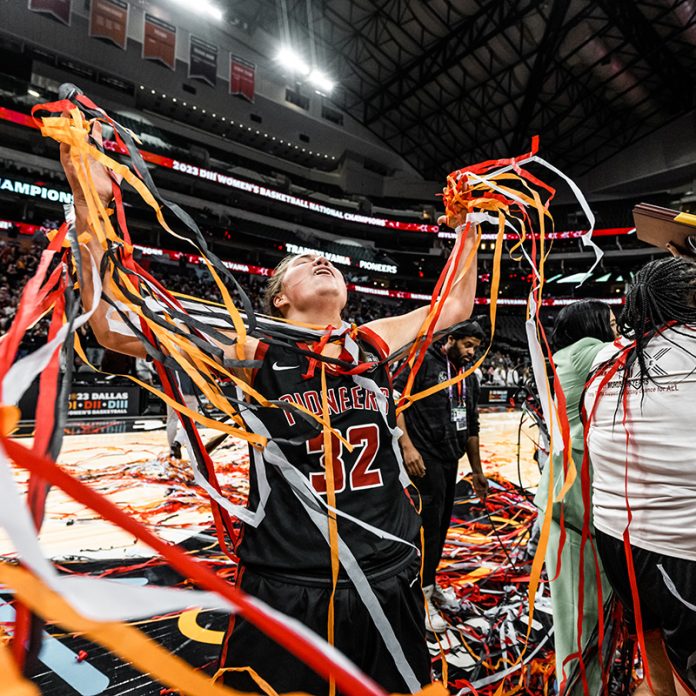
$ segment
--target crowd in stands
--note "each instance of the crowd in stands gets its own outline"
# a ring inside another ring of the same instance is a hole
[[[33,240],[0,239],[0,336],[7,331],[14,316],[24,284],[34,273],[45,244],[38,235]],[[491,352],[479,370],[479,378],[483,384],[512,386],[527,378],[529,369],[525,349],[511,343]],[[152,262],[148,270],[171,291],[214,301],[219,299],[219,292],[211,278],[194,267],[180,268],[167,264]],[[404,300],[396,300],[353,293],[349,297],[344,316],[347,321],[360,325],[381,317],[405,313],[414,308],[414,303]],[[242,284],[255,310],[263,312],[263,295],[266,279],[262,277],[238,275],[238,279]],[[48,320],[43,320],[31,329],[21,351],[25,353],[36,348],[45,341],[48,328]],[[87,348],[98,350],[90,332],[86,332],[84,341]],[[497,333],[501,326],[508,323],[506,317],[500,315]],[[237,292],[233,291],[233,297],[237,303],[240,299]]]
[[[493,386],[518,386],[527,382],[531,377],[531,368],[528,353],[518,350],[508,349],[510,350],[499,349],[489,354],[477,373],[482,384]],[[504,324],[504,317],[499,318]]]
[[[34,276],[44,244],[21,245],[17,240],[0,240],[0,335],[6,333],[12,323],[21,293],[27,280]],[[27,333],[32,346],[46,338],[47,332],[47,322],[41,321]]]

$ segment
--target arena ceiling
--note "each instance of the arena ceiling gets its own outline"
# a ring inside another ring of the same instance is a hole
[[[228,0],[229,16],[241,17],[250,29],[259,26],[273,36],[288,37],[294,45],[315,47],[318,62],[340,83],[332,100],[379,137],[429,179],[440,179],[444,173],[470,162],[525,152],[532,134],[540,134],[544,156],[576,175],[584,173],[616,153],[693,108],[696,77],[696,0]]]

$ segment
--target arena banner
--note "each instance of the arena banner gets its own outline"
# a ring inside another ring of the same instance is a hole
[[[253,103],[255,96],[255,64],[245,60],[231,53],[230,54],[230,76],[229,91],[231,95],[237,95],[242,97]]]
[[[496,406],[515,407],[514,399],[520,387],[514,386],[482,385],[480,391],[479,406]]]
[[[117,417],[138,417],[141,412],[142,392],[140,388],[130,383],[126,384],[110,384],[102,381],[87,383],[74,383],[69,395],[67,416],[71,420],[84,420]],[[35,417],[38,395],[38,380],[36,380],[25,393],[19,404],[22,421],[33,421]]]
[[[144,31],[142,49],[142,58],[150,60],[157,61],[174,71],[176,65],[176,28],[175,26],[152,15],[146,13],[144,21]]]
[[[347,287],[349,290],[362,294],[398,299],[425,302],[431,298],[425,294],[350,283]],[[173,262],[177,262],[183,258],[192,265],[204,265],[202,258],[198,255],[189,253],[163,249],[134,244],[134,248],[143,256],[167,259]],[[38,232],[48,233],[53,230],[42,226],[18,221],[0,220],[0,231],[8,231],[15,228],[23,235],[32,235]],[[273,269],[254,265],[224,260],[224,265],[232,271],[249,275],[268,277],[273,276]],[[546,306],[563,306],[575,302],[577,298],[561,297],[551,298],[543,298],[541,305]],[[526,306],[528,300],[524,298],[499,298],[496,304],[511,306]],[[607,304],[618,305],[623,303],[623,297],[597,298]],[[476,305],[490,305],[490,298],[484,297],[478,297],[474,299]]]
[[[546,233],[544,238],[552,240],[562,240],[579,239],[587,234],[587,230],[550,231]],[[618,227],[614,228],[601,228],[593,230],[593,237],[612,236],[617,236],[635,233],[635,227]],[[439,238],[455,239],[457,235],[453,232],[445,230],[441,230],[437,233]],[[505,233],[504,238],[506,241],[518,239],[518,235],[511,233]],[[482,240],[492,240],[496,238],[496,234],[484,234]],[[528,238],[540,239],[539,233],[529,233]]]
[[[192,79],[196,79],[215,87],[217,79],[217,70],[218,50],[216,46],[193,35],[190,35],[189,52],[189,60],[188,77]]]
[[[130,385],[78,384],[74,384],[68,400],[68,418],[95,418],[117,416],[136,416],[140,414],[140,390],[138,386]]]
[[[71,204],[73,200],[72,194],[70,192],[53,188],[54,187],[45,186],[43,182],[27,182],[13,178],[0,176],[0,192],[7,191],[19,195],[35,198],[39,198],[61,204]]]
[[[28,5],[28,9],[32,11],[47,14],[67,25],[70,25],[71,7],[71,0],[29,0]]]
[[[157,166],[177,171],[183,174],[198,178],[297,207],[303,208],[312,212],[337,218],[345,221],[396,230],[437,234],[441,238],[455,238],[457,234],[441,229],[439,225],[434,225],[368,216],[334,208],[321,203],[281,192],[213,170],[200,167],[144,150],[139,150],[144,160]],[[32,128],[36,127],[30,116],[17,111],[0,106],[0,119],[5,121]],[[592,237],[635,235],[635,227],[595,228]],[[580,239],[587,234],[587,229],[546,232],[546,239],[565,240]],[[113,140],[107,140],[103,142],[105,149],[122,154],[126,151]],[[496,240],[497,235],[493,233],[482,233],[482,241]],[[518,240],[517,234],[505,233],[504,240]],[[539,239],[539,234],[529,232],[527,238]]]
[[[125,50],[127,43],[127,31],[129,11],[129,3],[124,0],[91,0],[89,27],[89,36],[109,41],[118,47]]]

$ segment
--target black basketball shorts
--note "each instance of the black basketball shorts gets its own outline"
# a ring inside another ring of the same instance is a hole
[[[685,686],[696,693],[696,612],[693,608],[696,604],[696,562],[656,553],[631,545],[638,593],[643,631],[661,630],[667,655],[674,670]],[[608,579],[620,601],[624,606],[631,629],[635,630],[635,613],[623,540],[615,538],[596,529],[597,547]],[[672,589],[667,585],[672,581]]]
[[[302,691],[319,696],[328,695],[328,684],[311,669],[243,618],[232,615],[223,646],[220,667],[251,667],[279,693]],[[430,657],[426,646],[423,596],[420,586],[420,561],[415,552],[404,568],[369,578],[370,584],[395,632],[409,663],[423,686],[430,683]],[[407,693],[409,689],[400,675],[369,614],[349,580],[339,579],[335,597],[335,647],[389,692]],[[252,570],[247,567],[240,570],[238,585],[241,589],[287,615],[298,620],[322,637],[326,638],[331,586],[306,578],[291,577]],[[247,672],[226,672],[223,678],[225,684],[237,690],[255,693],[261,692]]]

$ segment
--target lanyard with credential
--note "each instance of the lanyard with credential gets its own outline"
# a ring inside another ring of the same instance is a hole
[[[457,382],[458,400],[455,406],[465,406],[466,394],[466,379]],[[451,383],[448,388],[451,407],[455,407],[453,392],[453,387]],[[447,378],[449,382],[452,378],[451,373],[451,364],[448,358],[446,361],[447,365]],[[460,368],[457,373],[461,375],[463,368]]]

